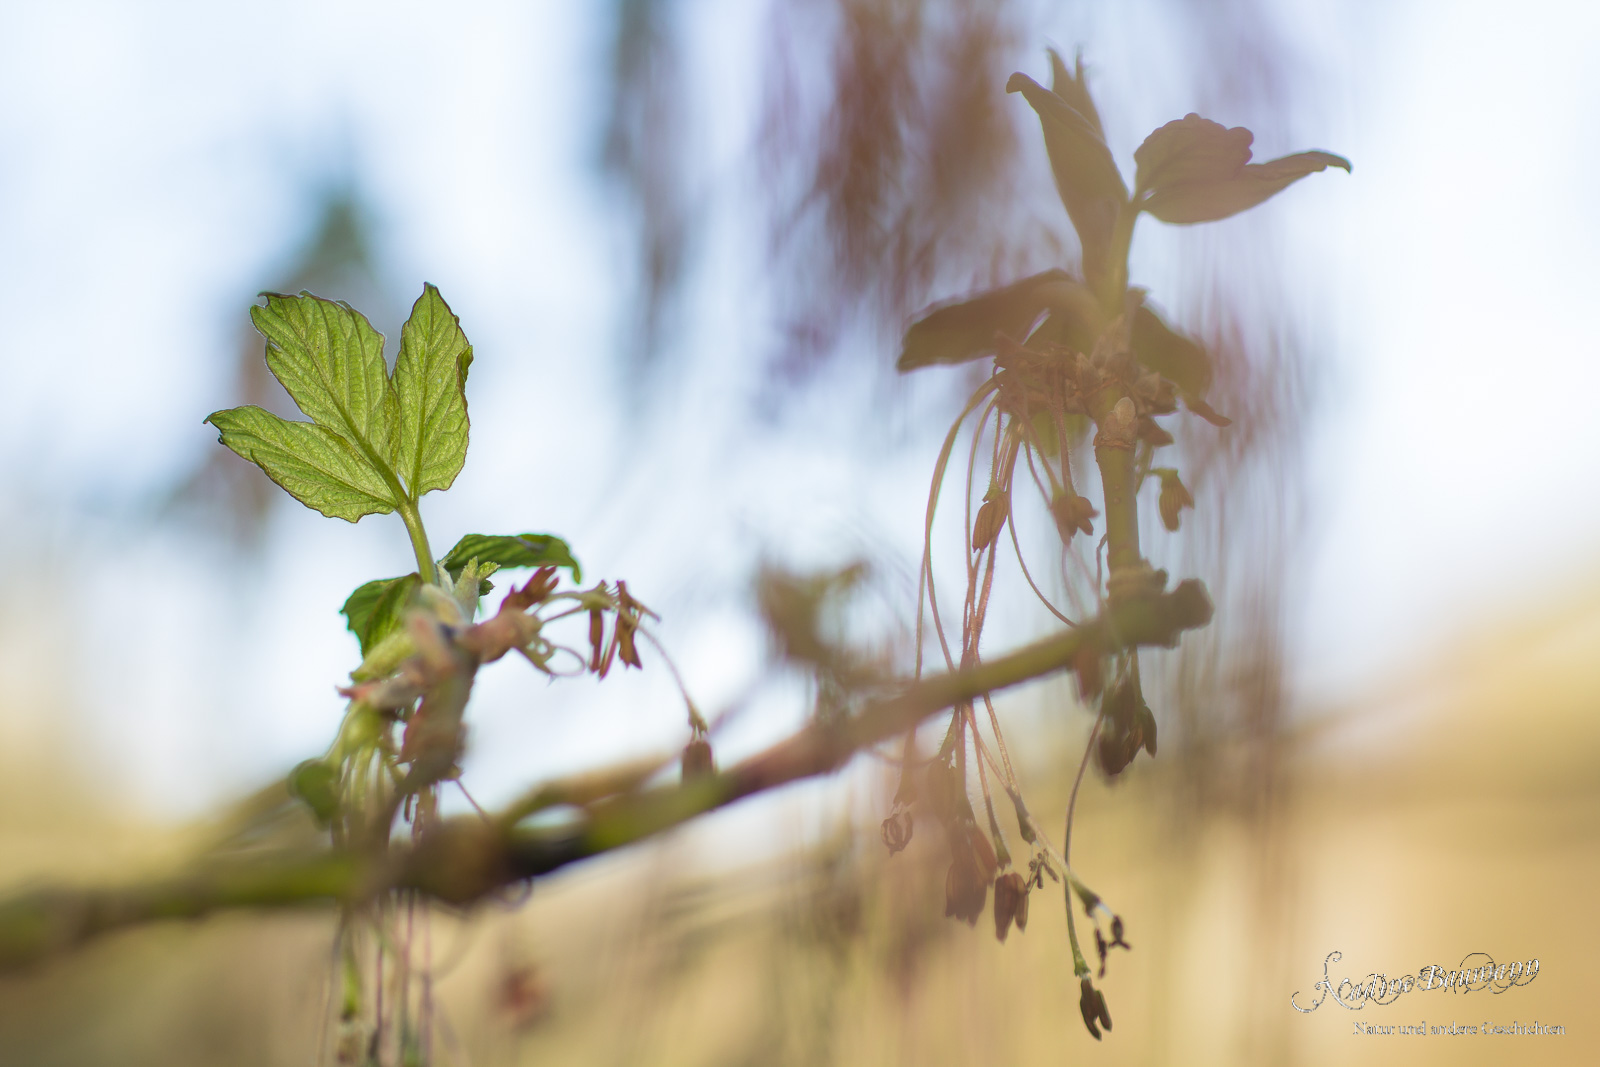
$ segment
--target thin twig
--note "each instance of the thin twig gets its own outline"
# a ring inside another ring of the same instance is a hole
[[[1080,786],[1104,717],[1103,700],[1102,707],[1090,732],[1070,796],[1066,817],[1062,854],[1064,860],[1070,867],[1070,843],[1075,811],[1075,806]]]
[[[458,906],[491,897],[502,887],[544,875],[572,863],[629,845],[746,798],[801,779],[834,772],[863,748],[900,735],[934,713],[1070,667],[1085,650],[1101,657],[1137,645],[1174,646],[1181,631],[1209,622],[1210,602],[1199,583],[1190,581],[1166,594],[1117,602],[1102,617],[981,664],[909,683],[896,695],[868,702],[857,715],[826,723],[813,721],[790,737],[726,769],[689,781],[639,788],[648,774],[635,763],[538,786],[489,825],[474,816],[438,820],[414,843],[392,843],[383,848],[301,849],[243,859],[217,857],[159,881],[95,889],[41,888],[0,900],[0,971],[19,967],[113,930],[158,919],[196,917],[224,908],[279,908],[337,901],[356,908],[398,888]],[[555,826],[521,827],[516,814],[554,800],[578,802],[575,820]]]

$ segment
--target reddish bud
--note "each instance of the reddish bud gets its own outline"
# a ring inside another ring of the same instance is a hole
[[[1097,1040],[1101,1040],[1101,1033],[1097,1023],[1102,1024],[1108,1033],[1112,1028],[1112,1024],[1102,991],[1094,989],[1089,977],[1085,975],[1081,981],[1080,1012],[1090,1033]]]
[[[1099,765],[1106,775],[1113,777],[1121,772],[1131,761],[1138,747],[1130,745],[1128,735],[1117,731],[1108,726],[1100,735],[1096,753]]]
[[[601,667],[604,641],[604,627],[603,612],[599,609],[590,609],[589,634],[592,650],[590,665],[590,670],[599,673]]]
[[[1194,507],[1194,500],[1190,492],[1183,484],[1176,469],[1160,468],[1151,471],[1160,477],[1161,485],[1158,506],[1165,527],[1170,531],[1177,531],[1179,527],[1179,516],[1182,509]]]
[[[955,917],[974,926],[987,901],[988,880],[982,876],[975,861],[969,851],[958,851],[947,872],[946,887],[946,917]]]
[[[997,939],[1003,943],[1006,938],[1013,920],[1019,930],[1026,928],[1029,888],[1022,875],[1016,871],[1008,871],[997,878],[994,885],[994,914]]]
[[[946,825],[952,860],[946,879],[946,916],[959,918],[974,926],[986,903],[989,884],[994,876],[996,865],[993,849],[986,836],[968,819]]]
[[[1157,729],[1153,714],[1146,704],[1141,703],[1138,709],[1138,719],[1144,746],[1149,755],[1155,757],[1157,749]]]
[[[521,589],[513,588],[502,602],[500,611],[523,611],[545,600],[558,582],[556,575],[557,568],[553,566],[539,568]]]
[[[616,626],[616,637],[618,648],[618,656],[624,664],[636,668],[642,667],[634,642],[634,633],[637,625],[633,620],[623,615],[619,615]]]
[[[1070,541],[1074,534],[1081,532],[1087,535],[1092,535],[1093,531],[1092,519],[1099,514],[1087,498],[1077,495],[1069,490],[1055,496],[1050,506],[1051,512],[1063,541]]]
[[[994,542],[1003,528],[1008,512],[1008,499],[997,488],[991,488],[987,494],[975,520],[972,537],[972,547],[974,552],[982,551]]]

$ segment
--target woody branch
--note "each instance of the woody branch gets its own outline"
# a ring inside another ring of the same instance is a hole
[[[172,877],[142,884],[104,888],[49,887],[22,893],[0,903],[0,971],[17,969],[115,930],[162,919],[194,918],[225,909],[290,907],[333,902],[358,902],[392,889],[410,889],[443,903],[465,907],[504,887],[634,843],[742,799],[796,781],[836,771],[860,750],[903,733],[929,716],[986,694],[1073,667],[1085,651],[1101,655],[1142,645],[1173,647],[1181,631],[1207,624],[1212,606],[1200,582],[1186,581],[1170,593],[1113,602],[1098,619],[988,662],[907,684],[896,696],[870,703],[856,715],[829,724],[813,722],[790,737],[722,771],[676,784],[642,788],[648,778],[668,761],[640,761],[544,783],[496,817],[463,816],[439,822],[414,844],[377,849],[327,848],[246,860],[208,859]],[[580,814],[571,824],[555,829],[517,826],[526,813],[554,804],[573,804]]]

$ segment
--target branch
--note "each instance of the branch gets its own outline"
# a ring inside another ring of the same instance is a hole
[[[91,889],[47,887],[0,900],[0,971],[17,969],[116,929],[160,919],[193,918],[226,908],[274,908],[333,902],[356,905],[388,890],[411,889],[450,905],[468,905],[501,888],[644,839],[751,795],[838,769],[863,748],[903,733],[930,715],[1005,688],[1070,668],[1081,652],[1101,655],[1141,645],[1173,647],[1181,631],[1205,625],[1211,617],[1211,603],[1200,582],[1189,580],[1170,593],[1112,603],[1103,617],[979,665],[908,684],[898,695],[869,704],[857,715],[832,724],[812,723],[785,740],[721,772],[677,784],[638,788],[662,761],[635,762],[545,784],[530,791],[498,818],[461,817],[441,822],[416,843],[374,854],[324,848],[239,860],[210,859],[175,877],[140,885]],[[528,813],[560,803],[579,807],[575,822],[560,828],[521,828],[515,824]]]

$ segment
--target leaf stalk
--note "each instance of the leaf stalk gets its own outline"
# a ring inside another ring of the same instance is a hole
[[[437,570],[417,504],[408,498],[404,498],[397,508],[397,512],[405,523],[417,561],[419,575],[429,584],[438,584]]]

